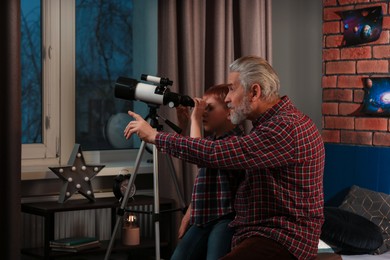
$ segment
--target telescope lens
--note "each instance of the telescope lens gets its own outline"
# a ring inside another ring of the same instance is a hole
[[[119,77],[116,82],[115,87],[115,97],[127,100],[135,100],[135,90],[138,83],[138,81],[134,79],[122,77]]]

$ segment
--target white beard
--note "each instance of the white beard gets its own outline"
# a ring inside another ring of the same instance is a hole
[[[247,96],[244,96],[242,101],[239,105],[239,106],[230,111],[230,119],[233,124],[237,125],[241,123],[245,120],[247,119],[247,117],[251,111],[250,104],[249,100]],[[230,104],[229,102],[228,107],[231,108],[231,103]]]

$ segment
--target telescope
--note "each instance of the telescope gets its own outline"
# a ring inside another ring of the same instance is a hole
[[[139,81],[131,78],[121,77],[118,78],[115,85],[115,97],[127,100],[136,100],[145,102],[150,104],[161,105],[167,105],[172,108],[180,105],[194,107],[194,102],[192,98],[188,96],[175,93],[170,91],[167,85],[172,85],[173,82],[167,78],[163,78],[142,74],[141,76],[141,80],[151,82],[156,84],[150,84]]]

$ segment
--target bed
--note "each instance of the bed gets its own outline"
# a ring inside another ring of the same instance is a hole
[[[352,248],[352,251],[347,254],[340,253],[343,260],[375,260],[390,259],[390,163],[390,147],[355,146],[351,145],[329,144],[325,144],[326,154],[324,180],[325,208],[335,208],[340,211],[344,210],[354,214],[353,219],[334,221],[331,223],[336,225],[322,232],[321,239],[326,232],[341,239],[342,247],[351,243],[355,243]],[[376,250],[365,253],[369,248],[375,245],[375,240],[379,239],[377,234],[378,230],[370,229],[367,223],[362,224],[351,223],[359,217],[361,217],[375,224],[381,233],[381,239],[383,239],[383,244]],[[356,248],[362,251],[353,252]],[[326,216],[324,225],[328,221]],[[346,231],[349,237],[344,236]]]
[[[345,260],[389,260],[390,258],[390,251],[389,251],[385,253],[380,255],[371,255],[367,254],[361,255],[341,255],[342,259]]]

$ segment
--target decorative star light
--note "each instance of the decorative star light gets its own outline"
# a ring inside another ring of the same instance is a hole
[[[72,152],[68,162],[71,166],[53,167],[49,167],[50,170],[56,174],[59,178],[63,180],[63,185],[60,194],[58,202],[63,203],[69,199],[74,193],[78,192],[91,201],[95,201],[91,181],[106,165],[86,165],[82,150],[79,144],[75,144]]]

